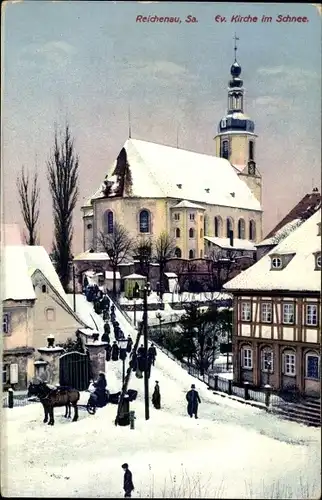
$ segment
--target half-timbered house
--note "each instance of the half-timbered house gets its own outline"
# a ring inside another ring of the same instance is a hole
[[[233,336],[234,380],[238,383],[246,381],[255,386],[262,386],[269,384],[276,390],[290,390],[309,395],[320,395],[321,292],[321,208],[255,264],[228,282],[223,288],[234,294],[234,327]]]

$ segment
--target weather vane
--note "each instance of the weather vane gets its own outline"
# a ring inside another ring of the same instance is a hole
[[[240,40],[239,39],[236,35],[236,34],[235,32],[234,39],[235,43],[234,45],[235,59],[235,63],[237,60],[236,56],[237,50],[237,46],[236,42]]]

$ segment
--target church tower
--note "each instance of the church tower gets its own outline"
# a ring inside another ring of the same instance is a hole
[[[231,78],[228,84],[228,106],[227,113],[221,120],[218,127],[218,132],[214,139],[215,140],[216,156],[224,158],[228,160],[236,170],[241,179],[246,183],[260,202],[262,197],[262,179],[256,165],[256,143],[255,124],[244,112],[244,94],[243,81],[240,77],[242,69],[237,60],[237,47],[236,43],[238,39],[235,34],[234,41],[235,39],[234,51],[235,55],[233,63],[230,70]]]

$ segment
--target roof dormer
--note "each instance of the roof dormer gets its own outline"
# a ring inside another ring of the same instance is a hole
[[[271,270],[276,271],[284,269],[294,257],[295,253],[290,253],[292,254],[272,254],[270,255],[271,261]]]
[[[315,270],[317,270],[321,271],[321,251],[317,252],[316,252],[313,254],[315,259]]]

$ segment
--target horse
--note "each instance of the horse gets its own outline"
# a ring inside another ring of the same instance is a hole
[[[78,390],[63,387],[59,387],[52,389],[44,382],[34,383],[30,382],[28,389],[28,397],[37,396],[42,404],[44,409],[44,413],[45,417],[43,421],[46,424],[49,416],[48,425],[54,425],[54,407],[60,407],[65,406],[65,418],[71,418],[71,405],[74,409],[74,416],[72,421],[78,421],[78,413],[77,402],[79,401],[80,395]]]

